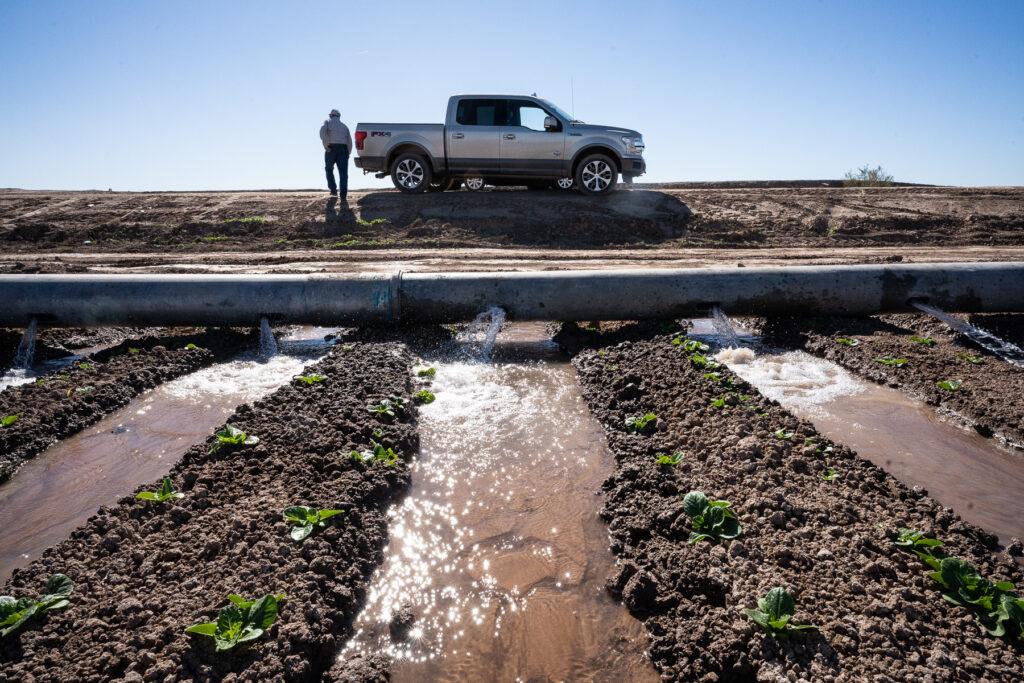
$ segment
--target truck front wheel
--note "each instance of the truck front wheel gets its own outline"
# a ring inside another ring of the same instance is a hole
[[[396,188],[405,193],[422,193],[431,185],[432,175],[429,165],[423,157],[415,153],[404,153],[395,158],[391,167],[391,177]]]
[[[601,154],[593,154],[584,158],[577,167],[574,178],[576,187],[586,194],[595,195],[601,195],[609,193],[614,189],[618,173],[615,164],[608,156]]]

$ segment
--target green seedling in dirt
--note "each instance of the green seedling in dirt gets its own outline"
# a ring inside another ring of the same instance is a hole
[[[297,525],[290,532],[291,538],[296,541],[301,542],[311,534],[315,529],[324,528],[327,520],[334,516],[342,514],[344,510],[334,509],[319,509],[303,506],[291,506],[283,510],[284,519]]]
[[[8,427],[12,425],[20,418],[20,414],[13,414],[0,418],[0,427]]]
[[[225,219],[221,222],[229,224],[233,223],[248,224],[264,224],[268,222],[268,219],[262,216],[251,216],[249,217],[238,217]]]
[[[831,482],[841,477],[832,467],[827,467],[821,477],[824,481]]]
[[[659,466],[675,466],[682,462],[683,458],[683,452],[675,452],[670,455],[663,453],[657,453],[655,463]]]
[[[186,350],[198,350],[201,348],[196,345],[197,344],[192,343],[188,343],[184,348]]]
[[[391,418],[395,417],[397,413],[403,410],[403,403],[399,398],[392,396],[392,397],[384,399],[377,404],[368,407],[369,411],[379,416],[386,416]]]
[[[735,516],[729,508],[730,502],[723,500],[710,500],[701,491],[691,491],[684,496],[683,501],[684,510],[691,520],[693,529],[688,540],[688,544],[694,544],[706,539],[711,541],[736,539],[743,532]]]
[[[76,367],[81,370],[90,371],[94,368],[93,364],[85,362],[79,363]]]
[[[720,396],[715,398],[711,400],[710,404],[714,407],[720,409],[724,409],[727,404],[725,398]]]
[[[901,367],[907,363],[907,359],[903,358],[888,356],[882,356],[874,359],[877,362],[884,365],[897,367]]]
[[[94,390],[93,386],[89,385],[89,386],[74,388],[69,388],[66,393],[66,397],[71,397],[73,393],[76,394],[85,394],[90,392]]]
[[[773,434],[775,438],[782,440],[790,440],[795,436],[794,432],[783,429],[777,429]]]
[[[817,630],[813,625],[791,623],[792,616],[795,612],[795,600],[785,588],[775,586],[764,597],[759,599],[757,609],[745,609],[744,613],[767,632],[773,638],[787,638],[794,632]]]
[[[371,450],[365,451],[350,451],[351,458],[364,463],[370,461],[382,462],[384,466],[390,467],[398,464],[398,457],[396,452],[390,447],[386,447],[380,443],[371,439]]]
[[[861,342],[857,339],[846,337],[839,337],[835,339],[836,343],[847,346],[852,347],[858,346]]]
[[[959,558],[946,557],[941,560],[938,570],[928,575],[943,587],[943,598],[952,604],[975,609],[984,628],[991,635],[998,637],[1006,635],[1008,622],[1019,635],[1023,635],[1024,619],[1024,601],[1014,593],[1014,584],[1007,581],[991,582],[980,575],[972,564]]]
[[[910,337],[910,341],[923,346],[932,347],[936,345],[937,343],[935,339],[928,336],[922,336],[912,335]]]
[[[714,369],[720,367],[720,364],[715,361],[708,358],[705,355],[695,352],[689,355],[689,359],[692,365],[701,368]]]
[[[295,379],[307,385],[307,386],[324,381],[327,379],[325,376],[318,374],[313,373],[308,375],[299,375],[295,377]]]
[[[354,344],[344,344],[339,348],[344,351],[350,351],[354,350],[355,346]]]
[[[140,349],[135,347],[129,347],[127,351],[131,355],[136,355],[140,353]]]
[[[436,370],[433,366],[428,368],[417,370],[417,376],[423,378],[434,378],[436,374]]]
[[[380,217],[367,220],[362,218],[361,216],[356,219],[357,224],[367,227],[372,226],[390,223],[389,219]]]
[[[11,596],[0,596],[0,637],[5,637],[17,631],[27,622],[34,617],[48,611],[60,610],[66,608],[70,603],[68,599],[72,592],[74,585],[70,578],[63,574],[58,573],[51,576],[44,587],[45,593],[40,599],[24,598],[15,599]]]
[[[649,427],[653,427],[657,422],[657,416],[653,413],[647,413],[641,416],[631,416],[626,418],[624,422],[627,430],[639,433],[644,431]]]
[[[237,595],[229,595],[228,599],[231,603],[220,610],[216,621],[196,624],[187,628],[185,632],[214,638],[216,652],[227,651],[240,644],[259,638],[275,621],[278,613],[279,603],[285,596],[269,594],[255,600],[247,600]]]
[[[245,432],[231,425],[226,425],[223,429],[216,433],[216,439],[210,452],[211,454],[216,452],[225,447],[240,446],[244,447],[249,446],[253,446],[259,443],[259,437],[249,435]]]
[[[735,389],[735,386],[731,378],[727,376],[723,376],[720,372],[712,371],[713,372],[704,373],[704,377],[719,383],[724,387],[731,390]]]
[[[915,553],[925,563],[934,570],[939,570],[941,558],[934,555],[935,551],[943,546],[943,542],[937,539],[927,537],[923,532],[907,528],[899,528],[898,538],[894,541],[895,545]]]
[[[969,363],[976,365],[980,365],[984,363],[983,357],[975,355],[968,353],[961,353],[957,355],[961,359]]]
[[[953,392],[957,391],[961,388],[962,384],[959,380],[946,380],[938,381],[935,385],[939,388],[949,392]]]
[[[158,491],[142,491],[136,495],[136,499],[141,500],[145,500],[159,502],[165,502],[169,500],[184,498],[184,494],[176,491],[173,487],[169,478],[164,477],[161,487]]]
[[[372,435],[377,439],[382,439],[384,436],[384,432],[381,428],[376,428],[372,430]]]
[[[414,397],[418,402],[426,404],[432,403],[436,398],[433,393],[426,389],[423,389],[416,393]]]

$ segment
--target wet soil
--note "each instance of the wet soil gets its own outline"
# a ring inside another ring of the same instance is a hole
[[[147,337],[126,342],[76,362],[55,374],[44,376],[34,382],[10,388],[0,393],[0,416],[18,415],[18,420],[6,427],[0,427],[0,482],[6,481],[24,461],[35,456],[57,441],[76,433],[127,403],[142,392],[166,381],[189,373],[232,355],[252,339],[241,333],[225,330],[213,330],[205,333],[172,337]],[[184,348],[189,344],[196,344],[196,349]],[[138,349],[137,353],[129,352],[129,348]]]
[[[6,252],[135,252],[156,251],[203,252],[264,250],[495,247],[595,248],[608,246],[679,247],[889,246],[902,245],[1019,245],[1024,219],[1024,204],[1020,188],[946,188],[924,187],[858,188],[824,187],[637,187],[597,199],[571,193],[512,190],[406,195],[393,191],[358,191],[350,193],[348,206],[340,206],[323,193],[306,191],[190,193],[152,193],[0,191],[0,240]]]
[[[775,319],[763,324],[766,338],[791,344],[802,344],[810,352],[830,360],[872,381],[901,390],[936,407],[946,416],[987,436],[996,436],[1012,448],[1024,444],[1024,370],[994,356],[929,316],[908,314],[866,318]],[[974,316],[978,322],[998,321],[1000,331],[1019,331],[1024,325],[1024,316],[989,316]],[[884,365],[875,359],[887,356],[906,359],[907,363],[900,367]],[[959,390],[949,391],[938,387],[937,382],[955,379],[961,383]],[[856,346],[847,346],[834,341],[839,337],[848,337],[861,342]],[[936,343],[930,346],[912,341],[913,336],[932,338]],[[968,361],[966,357],[980,359],[979,365]]]
[[[897,551],[893,543],[898,527],[917,528],[944,540],[948,552],[972,561],[987,577],[1021,582],[1023,576],[1013,559],[997,551],[995,536],[964,521],[921,490],[909,488],[844,445],[833,442],[725,369],[739,390],[723,409],[711,405],[724,388],[690,363],[668,334],[580,352],[574,359],[590,409],[603,424],[618,467],[606,483],[607,502],[603,510],[620,567],[608,586],[645,625],[652,638],[650,656],[665,680],[1018,680],[1024,661],[1022,649],[1007,640],[988,637],[972,613],[944,601],[917,557]],[[743,528],[743,537],[728,543],[687,545],[690,523],[680,500],[689,490],[702,490],[712,498],[730,500]],[[816,624],[820,631],[783,641],[768,639],[742,612],[774,585],[788,586],[797,599],[796,621]],[[645,434],[626,431],[625,418],[648,411],[658,414],[656,428]],[[683,452],[683,462],[674,468],[655,465],[655,453]],[[827,466],[841,476],[831,483],[821,479]],[[788,440],[774,436],[780,428],[794,433]]]
[[[66,540],[16,572],[2,592],[34,595],[52,572],[64,572],[76,582],[71,608],[53,614],[0,646],[0,681],[212,680],[318,680],[347,636],[363,596],[367,578],[380,561],[386,538],[385,509],[410,482],[404,459],[416,450],[415,411],[409,396],[411,359],[401,345],[353,343],[340,346],[310,369],[328,379],[310,386],[294,382],[263,399],[240,407],[228,422],[261,439],[256,446],[208,453],[212,440],[190,448],[168,475],[186,497],[163,506],[126,497],[103,509]],[[226,654],[214,655],[210,642],[184,634],[187,625],[213,619],[231,592],[251,596],[280,592],[287,596],[277,620],[265,637]],[[338,521],[299,544],[292,540],[280,511],[294,503],[347,510]],[[358,463],[347,456],[352,449],[365,449],[376,427],[384,431],[383,441],[403,455],[396,467]],[[404,397],[409,408],[392,421],[371,417],[366,406],[392,394]]]

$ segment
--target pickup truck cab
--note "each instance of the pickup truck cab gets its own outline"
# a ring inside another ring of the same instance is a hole
[[[382,178],[390,175],[396,188],[407,193],[456,189],[465,182],[468,189],[480,189],[485,183],[495,185],[524,185],[532,189],[574,187],[587,194],[604,194],[613,190],[620,175],[626,183],[645,172],[643,136],[633,130],[609,126],[589,125],[575,119],[546,100],[531,96],[487,95],[460,95],[449,98],[445,124],[358,123],[355,131],[356,167]]]

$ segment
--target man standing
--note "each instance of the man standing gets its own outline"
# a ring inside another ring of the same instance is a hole
[[[320,129],[320,137],[325,149],[325,167],[328,187],[331,195],[337,194],[343,201],[347,197],[347,172],[348,160],[352,144],[349,129],[340,120],[340,112],[335,109],[330,112],[329,118]],[[338,171],[338,185],[336,185],[333,171],[336,164]]]

